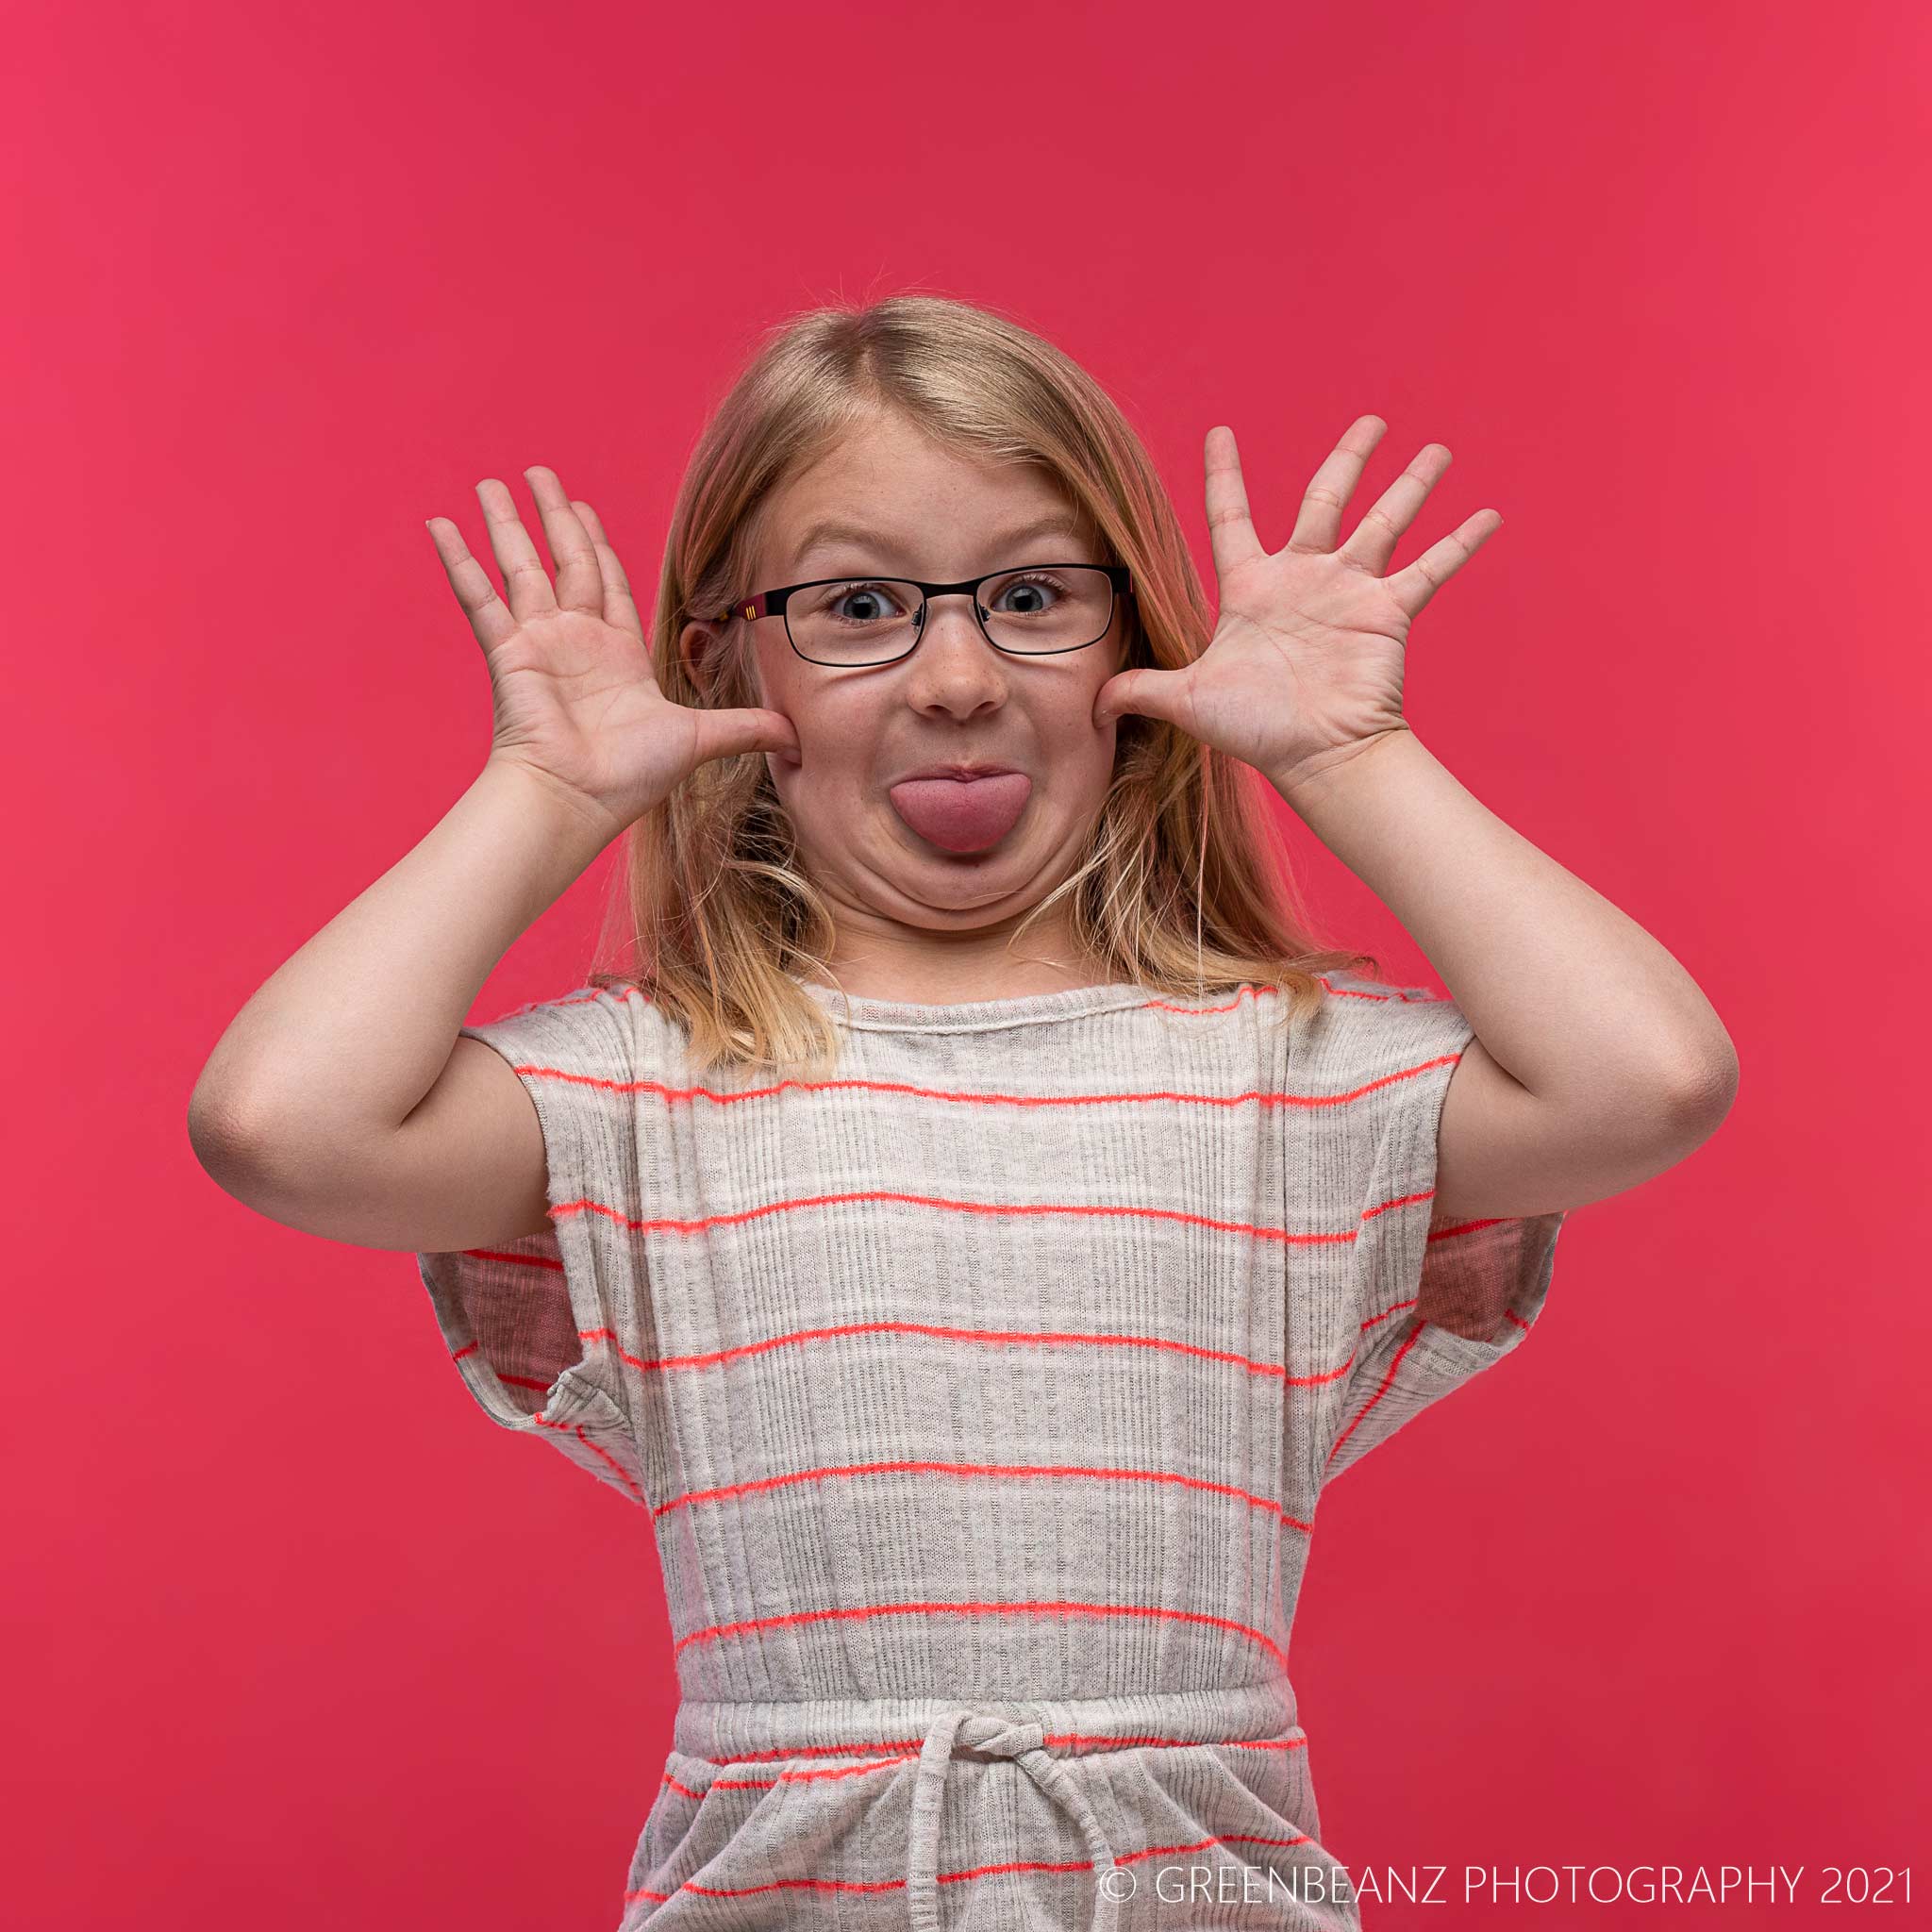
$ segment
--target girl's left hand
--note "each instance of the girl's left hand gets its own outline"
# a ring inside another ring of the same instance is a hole
[[[1128,712],[1160,719],[1259,769],[1283,793],[1390,733],[1408,729],[1401,709],[1405,651],[1410,621],[1503,521],[1494,509],[1479,510],[1400,572],[1382,576],[1398,541],[1453,458],[1444,445],[1430,443],[1366,513],[1346,543],[1337,547],[1342,512],[1387,425],[1379,416],[1361,416],[1314,475],[1288,545],[1271,557],[1254,530],[1232,429],[1217,425],[1206,439],[1206,507],[1219,591],[1219,622],[1207,650],[1181,669],[1134,668],[1116,675],[1102,687],[1093,708],[1096,725]]]

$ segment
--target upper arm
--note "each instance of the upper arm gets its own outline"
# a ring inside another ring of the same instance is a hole
[[[365,1244],[419,1251],[468,1248],[545,1232],[549,1225],[546,1147],[535,1104],[525,1084],[500,1053],[476,1039],[459,1035],[442,1074],[398,1130],[393,1155],[394,1181],[384,1189],[394,1238]]]
[[[546,1148],[533,1099],[507,1059],[482,1041],[459,1034],[441,1076],[404,1122],[389,1134],[367,1140],[307,1140],[298,1132],[237,1124],[219,1133],[203,1128],[195,1147],[208,1172],[234,1197],[285,1225],[358,1245],[407,1252],[468,1248],[541,1232],[548,1226]]]
[[[1435,1215],[1444,1218],[1507,1217],[1561,1211],[1621,1192],[1675,1165],[1713,1132],[1729,1099],[1713,1105],[1694,1084],[1607,1090],[1588,1111],[1559,1110],[1536,1097],[1486,1052],[1478,1039],[1470,1037],[1443,1097],[1438,1133]]]

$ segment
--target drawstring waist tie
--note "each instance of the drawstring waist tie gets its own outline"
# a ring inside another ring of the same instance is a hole
[[[959,1755],[1011,1763],[1076,1830],[1087,1850],[1094,1890],[1091,1932],[1117,1932],[1124,1900],[1135,1889],[1116,1874],[1149,1849],[1139,1843],[1114,1848],[1096,1815],[1076,1760],[1124,1750],[1249,1745],[1271,1751],[1295,1750],[1301,1740],[1294,1693],[1286,1674],[1252,1684],[1187,1691],[1121,1693],[1108,1697],[1011,1701],[924,1698],[756,1700],[682,1700],[674,1720],[674,1752],[751,1782],[800,1778],[806,1790],[852,1792],[849,1777],[913,1762],[903,1870],[911,1932],[940,1932],[939,1884],[944,1798],[953,1762]],[[982,1857],[1011,1857],[980,1841]]]
[[[1048,1797],[1071,1814],[1089,1848],[1096,1891],[1092,1932],[1113,1932],[1119,1921],[1119,1904],[1110,1875],[1116,1867],[1112,1851],[1095,1815],[1068,1771],[1046,1752],[1042,1726],[954,1708],[933,1721],[922,1743],[911,1802],[907,1882],[910,1932],[939,1932],[938,1865],[941,1810],[947,1774],[954,1754],[962,1746],[1014,1762]]]

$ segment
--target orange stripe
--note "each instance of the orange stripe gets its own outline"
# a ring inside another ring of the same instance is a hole
[[[806,1771],[785,1771],[771,1778],[715,1778],[708,1789],[744,1789],[770,1790],[781,1784],[849,1777],[915,1760],[919,1753],[914,1750],[891,1757],[852,1766],[828,1767]]]
[[[708,1100],[719,1105],[773,1097],[791,1090],[808,1093],[851,1091],[905,1095],[958,1104],[1024,1107],[1058,1107],[1174,1102],[1213,1107],[1248,1105],[1324,1108],[1349,1104],[1387,1086],[1415,1077],[1435,1068],[1458,1063],[1460,1053],[1441,1055],[1334,1094],[1303,1094],[1255,1090],[1228,1096],[1173,1090],[1153,1090],[1055,1095],[1032,1095],[982,1091],[962,1091],[857,1077],[816,1081],[791,1079],[733,1091],[722,1091],[701,1085],[679,1087],[648,1078],[623,1080],[581,1074],[538,1062],[512,1063],[518,1075],[556,1080],[614,1093],[654,1092],[667,1101]]]
[[[1014,1860],[935,1874],[936,1882],[941,1884],[967,1881],[984,1876],[1030,1872],[1041,1872],[1060,1874],[1091,1871],[1091,1859],[1078,1858],[1062,1861]]]
[[[902,1878],[867,1883],[811,1878],[774,1880],[752,1886],[734,1888],[722,1888],[688,1881],[678,1889],[697,1895],[710,1897],[744,1897],[765,1892],[788,1890],[802,1890],[860,1893],[881,1892],[904,1888],[907,1881]]]
[[[904,1877],[872,1882],[809,1878],[776,1879],[746,1887],[718,1888],[687,1881],[675,1890],[711,1897],[742,1897],[781,1890],[808,1890],[867,1893],[903,1889],[908,1881]],[[1150,1858],[1201,1852],[1218,1846],[1228,1849],[1244,1843],[1288,1849],[1313,1842],[1307,1833],[1287,1838],[1252,1834],[1219,1834],[1190,1842],[1154,1847],[1115,1855],[1114,1863],[1122,1867]],[[1092,1871],[1091,1858],[1061,1861],[1008,1861],[936,1874],[937,1883],[965,1882],[981,1877],[1028,1872],[1064,1874]],[[641,1887],[622,1895],[625,1907],[644,1899],[661,1904],[674,1894]]]
[[[1424,1323],[1418,1319],[1390,1364],[1376,1389],[1337,1440],[1324,1460],[1324,1468],[1390,1387],[1400,1364],[1420,1335]]]
[[[1244,1843],[1267,1845],[1286,1848],[1314,1842],[1308,1834],[1301,1834],[1286,1839],[1252,1834],[1208,1835],[1197,1841],[1168,1846],[1152,1847],[1117,1857],[1116,1864],[1139,1862],[1147,1858],[1200,1851],[1218,1845],[1225,1847]]]
[[[581,1340],[608,1342],[625,1362],[641,1370],[709,1366],[777,1347],[848,1335],[877,1333],[921,1334],[941,1339],[1046,1344],[1069,1343],[1155,1348],[1237,1365],[1253,1374],[1281,1377],[1291,1385],[1331,1380],[1341,1370],[1302,1376],[1287,1376],[1284,1365],[1257,1360],[1234,1353],[1165,1339],[1119,1333],[974,1329],[946,1325],[888,1321],[877,1321],[804,1329],[701,1354],[646,1358],[632,1356],[619,1346],[613,1330],[580,1331]]]
[[[1524,1217],[1492,1217],[1456,1224],[1445,1224],[1441,1228],[1431,1228],[1426,1238],[1431,1241],[1461,1236],[1485,1227],[1501,1224],[1507,1221]]]
[[[469,1249],[462,1251],[468,1257],[494,1261],[531,1266],[560,1273],[565,1272],[561,1258],[538,1254],[515,1253],[487,1249]]]
[[[556,1377],[546,1380],[536,1377],[519,1375],[499,1372],[497,1379],[507,1385],[525,1388],[539,1391],[547,1391],[554,1384]]]
[[[1181,1738],[1157,1734],[1108,1734],[1044,1733],[1043,1741],[1047,1747],[1069,1746],[1075,1755],[1089,1755],[1100,1748],[1238,1748],[1285,1751],[1307,1748],[1307,1737],[1252,1740]],[[866,1771],[917,1757],[924,1740],[915,1738],[829,1745],[779,1748],[695,1760],[722,1767],[818,1756],[874,1756],[886,1752],[898,1754],[875,1763],[852,1768]],[[664,1779],[683,1793],[693,1798],[703,1795],[679,1784],[667,1774]]]
[[[741,1224],[773,1213],[804,1208],[870,1201],[892,1202],[990,1216],[1066,1214],[1092,1218],[1139,1218],[1165,1220],[1222,1232],[1243,1234],[1289,1246],[1346,1245],[1359,1239],[1359,1224],[1391,1210],[1434,1199],[1434,1190],[1399,1196],[1364,1209],[1357,1225],[1345,1230],[1297,1232],[1269,1224],[1223,1220],[1179,1210],[1117,1204],[976,1202],[884,1190],[865,1190],[781,1199],[744,1210],[697,1218],[656,1217],[641,1221],[589,1196],[549,1208],[553,1223],[581,1214],[596,1214],[632,1232],[699,1232],[716,1226]],[[465,1257],[559,1271],[563,1263],[548,1256],[466,1248]],[[1456,1224],[1428,1232],[1432,1241],[1497,1224],[1492,1220]]]
[[[502,1015],[500,1019],[515,1018],[541,1008],[591,1004],[606,997],[620,1003],[633,999],[645,1006],[659,1005],[642,987],[628,984],[612,988],[582,988],[571,993],[527,1003]],[[1150,997],[1141,1006],[1190,1016],[1207,1016],[1235,1010],[1243,998],[1280,997],[1280,990],[1274,986],[1244,983],[1226,1003],[1216,1007],[1182,1007],[1158,996]],[[1334,996],[1413,1004],[1441,1003],[1436,995],[1424,992],[1413,1000],[1406,990],[1393,989],[1384,991],[1337,987],[1324,974],[1312,975],[1326,992]]]
[[[1278,1514],[1294,1526],[1308,1530],[1312,1526],[1287,1516],[1282,1505],[1232,1485],[1174,1474],[1124,1468],[1062,1465],[996,1465],[922,1460],[899,1460],[841,1465],[827,1465],[689,1492],[653,1507],[654,1517],[692,1504],[761,1491],[828,1476],[908,1473],[929,1473],[1006,1477],[1025,1476],[1084,1476],[1110,1480],[1164,1482],[1230,1496],[1260,1509]]]
[[[674,1641],[674,1657],[690,1645],[753,1631],[828,1621],[860,1620],[875,1616],[907,1614],[1034,1615],[1082,1615],[1141,1617],[1204,1624],[1236,1633],[1258,1644],[1286,1667],[1286,1657],[1280,1646],[1264,1633],[1238,1622],[1206,1613],[1180,1611],[1159,1607],[1110,1605],[1068,1600],[1029,1602],[912,1602],[820,1609],[737,1621],[702,1628]]]
[[[536,1424],[561,1434],[573,1435],[610,1468],[620,1478],[636,1502],[647,1506],[647,1498],[627,1472],[599,1444],[591,1440],[581,1425],[563,1424],[551,1421],[540,1411],[528,1419]]]
[[[1176,1209],[1075,1203],[1042,1204],[969,1201],[887,1190],[862,1190],[782,1199],[743,1210],[691,1219],[660,1216],[639,1221],[590,1197],[554,1205],[549,1210],[553,1223],[582,1213],[600,1214],[634,1232],[696,1233],[716,1226],[741,1224],[774,1213],[806,1208],[861,1202],[888,1202],[996,1217],[1058,1215],[1160,1220],[1292,1245],[1322,1245],[1354,1242],[1359,1230],[1299,1233],[1270,1225],[1222,1220]],[[1429,1197],[1419,1194],[1387,1206],[1400,1206]]]

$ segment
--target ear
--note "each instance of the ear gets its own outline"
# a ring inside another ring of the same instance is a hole
[[[702,660],[702,656],[715,646],[723,627],[717,624],[695,620],[687,624],[679,633],[678,645],[680,655],[689,667]]]
[[[714,699],[722,677],[725,638],[731,627],[728,620],[724,622],[711,621],[693,621],[686,625],[679,635],[679,647],[686,674],[699,692],[708,700]],[[755,657],[749,666],[754,684],[758,680]]]

